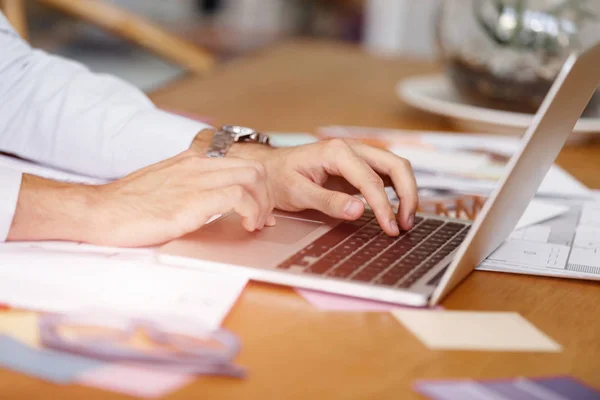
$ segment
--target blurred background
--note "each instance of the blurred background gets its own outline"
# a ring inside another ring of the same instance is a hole
[[[208,51],[218,62],[227,61],[260,49],[273,43],[295,37],[315,37],[364,44],[368,49],[388,56],[402,53],[424,57],[433,57],[435,53],[434,25],[437,0],[184,0],[103,0],[145,19]],[[25,8],[30,42],[37,47],[81,61],[96,71],[112,73],[131,82],[144,90],[155,88],[183,72],[181,68],[124,39],[94,27],[69,13],[60,12],[46,1],[22,0],[27,4]],[[69,0],[75,4],[79,0]]]
[[[572,53],[581,51],[600,39],[600,1],[596,0],[220,0],[0,0],[0,5],[9,18],[34,46],[83,62],[95,71],[114,74],[147,91],[159,87],[187,70],[201,74],[207,73],[214,66],[252,53],[279,42],[297,38],[325,39],[356,44],[383,57],[405,57],[441,60],[445,73],[444,78],[419,83],[419,96],[427,95],[433,100],[528,114],[536,111],[567,57]],[[600,94],[596,93],[584,116],[600,118]],[[438,91],[433,97],[429,92],[432,88]],[[448,90],[441,91],[442,84],[448,86]],[[408,101],[405,89],[402,97]]]

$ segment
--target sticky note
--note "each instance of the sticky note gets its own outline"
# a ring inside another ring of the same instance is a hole
[[[77,378],[77,383],[82,385],[144,398],[159,398],[188,384],[194,380],[194,376],[189,375],[182,373],[162,371],[142,366],[122,364],[113,364],[111,365],[106,365],[100,368],[86,371]]]
[[[399,308],[398,304],[369,300],[358,298],[305,289],[296,289],[297,293],[317,309],[323,311],[343,311],[366,312],[386,312]]]
[[[23,312],[11,311],[0,313],[0,335],[4,335],[9,336],[31,347],[39,347],[39,336],[38,317],[36,313],[30,312]]]
[[[64,384],[72,382],[76,376],[90,370],[102,366],[104,363],[100,361],[66,353],[62,353],[50,350],[31,348],[12,338],[5,335],[0,335],[0,367],[6,368],[55,383]]]
[[[413,309],[399,309],[392,312],[394,316],[424,344],[431,349],[442,350],[463,350],[557,352],[563,350],[561,346],[517,313],[511,312],[487,312],[445,311],[431,312]]]
[[[434,400],[600,400],[600,392],[597,391],[570,377],[528,378],[520,377],[508,380],[501,380],[479,381],[469,380],[447,381],[420,381],[415,386],[415,390]]]

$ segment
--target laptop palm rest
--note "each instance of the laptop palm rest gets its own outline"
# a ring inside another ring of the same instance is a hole
[[[243,228],[239,215],[232,213],[182,238],[164,245],[161,249],[162,253],[230,264],[262,268],[272,268],[329,230],[333,226],[328,224],[328,218],[321,218],[317,213],[284,214],[280,213],[276,214],[277,225],[273,227],[266,227],[259,231],[249,232]]]

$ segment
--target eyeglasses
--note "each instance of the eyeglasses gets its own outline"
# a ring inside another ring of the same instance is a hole
[[[244,369],[233,364],[234,359],[240,351],[241,345],[236,335],[226,329],[208,330],[185,321],[172,319],[167,327],[165,322],[157,323],[154,319],[133,318],[97,313],[67,316],[47,314],[41,316],[39,322],[41,345],[56,350],[108,361],[142,363],[164,369],[198,375],[222,375],[234,377],[243,377],[245,373]],[[173,333],[182,331],[189,332],[185,334]]]

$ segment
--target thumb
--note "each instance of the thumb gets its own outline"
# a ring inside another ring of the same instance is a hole
[[[303,207],[317,210],[335,218],[347,220],[354,220],[360,217],[364,211],[364,205],[362,201],[355,197],[345,193],[329,190],[307,180],[302,188],[302,198]]]

